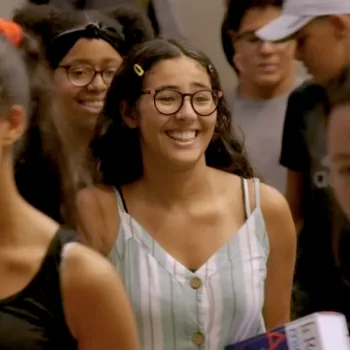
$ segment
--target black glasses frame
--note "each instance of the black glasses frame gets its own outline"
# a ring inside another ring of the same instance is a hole
[[[158,90],[148,90],[142,91],[143,96],[144,95],[148,94],[153,96],[153,98],[154,106],[159,113],[165,115],[171,115],[175,114],[179,112],[183,106],[185,99],[186,96],[190,97],[190,102],[193,109],[198,115],[203,116],[208,116],[215,112],[216,111],[218,106],[219,100],[223,95],[224,94],[220,91],[208,89],[203,89],[199,90],[194,93],[182,93],[179,91],[172,89],[160,89]],[[170,113],[165,113],[159,110],[157,106],[156,97],[157,99],[157,94],[166,91],[172,91],[178,93],[181,97],[182,99],[178,109]],[[193,101],[193,97],[197,94],[204,91],[207,92],[211,92],[217,98],[216,100],[215,107],[211,112],[206,114],[200,113],[197,111],[195,106],[194,105]]]
[[[73,67],[76,67],[73,65],[61,65],[57,67],[65,70],[67,78],[70,82],[73,85],[77,87],[83,87],[87,86],[93,82],[97,75],[100,75],[105,85],[108,86],[110,85],[111,81],[106,81],[105,77],[104,76],[104,72],[108,71],[109,70],[114,67],[110,67],[102,70],[97,70],[94,68],[90,66],[89,67],[93,72],[93,74],[91,78],[87,83],[83,84],[78,84],[74,83],[70,77],[69,72]],[[117,67],[116,70],[117,72]]]

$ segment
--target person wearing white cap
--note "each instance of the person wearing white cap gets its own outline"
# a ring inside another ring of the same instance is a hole
[[[309,72],[313,76],[316,81],[323,83],[338,74],[344,66],[350,63],[350,15],[350,0],[286,0],[283,6],[281,16],[271,22],[256,32],[256,34],[260,39],[268,41],[279,41],[295,36],[298,42],[297,53],[297,58],[303,61]],[[330,53],[333,59],[327,58]]]
[[[314,79],[294,91],[289,98],[284,127],[280,164],[288,169],[286,196],[292,211],[295,223],[300,230],[298,244],[299,251],[295,276],[296,294],[296,317],[314,312],[328,310],[342,312],[350,322],[350,309],[349,288],[344,277],[344,271],[350,271],[350,262],[348,256],[350,242],[341,240],[341,250],[334,246],[334,225],[338,225],[337,232],[343,237],[350,237],[350,230],[347,224],[334,201],[329,174],[329,162],[327,150],[325,117],[328,113],[328,105],[324,87],[330,79],[336,78],[346,66],[350,65],[350,0],[286,0],[280,16],[254,33],[263,41],[281,41],[292,37],[297,39],[297,57],[303,62]],[[341,263],[341,270],[334,262],[338,250]]]

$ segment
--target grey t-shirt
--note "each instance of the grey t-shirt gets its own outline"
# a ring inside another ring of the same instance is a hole
[[[243,134],[242,136],[249,159],[255,171],[261,178],[263,182],[278,189],[281,193],[285,193],[286,177],[286,170],[279,164],[279,160],[281,149],[284,120],[285,116],[288,98],[291,91],[274,99],[262,100],[256,100],[245,98],[240,96],[236,89],[231,95],[229,102],[232,112],[233,123]]]

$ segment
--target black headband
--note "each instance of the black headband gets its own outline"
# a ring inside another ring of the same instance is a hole
[[[121,56],[125,55],[126,48],[125,47],[125,35],[113,27],[106,26],[100,23],[91,23],[84,27],[78,27],[64,32],[56,36],[50,43],[47,49],[47,58],[52,68],[57,68],[61,61],[80,38],[100,39],[104,40],[110,44]]]

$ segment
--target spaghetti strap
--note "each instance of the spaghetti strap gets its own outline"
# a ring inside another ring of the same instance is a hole
[[[246,213],[246,217],[249,218],[251,214],[250,199],[249,192],[248,183],[247,179],[243,179],[243,183],[244,201],[245,209]]]
[[[118,209],[122,212],[127,212],[125,205],[125,203],[120,191],[115,187],[113,187],[114,192],[117,199]]]
[[[260,203],[260,180],[258,178],[254,178],[255,197],[255,206],[256,208],[260,208],[261,204]]]

